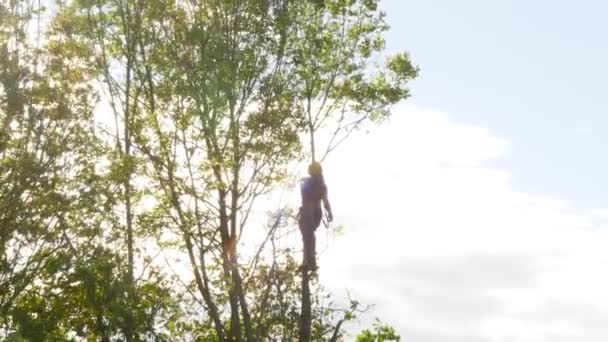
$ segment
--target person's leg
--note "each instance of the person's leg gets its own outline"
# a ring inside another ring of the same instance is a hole
[[[308,270],[317,270],[316,259],[316,250],[315,252],[316,244],[316,240],[314,230],[305,228],[301,230],[303,242],[303,256],[302,267]]]
[[[315,232],[316,228],[313,208],[302,208],[300,211],[299,227],[302,235],[303,245],[303,256],[302,267],[309,270],[314,270],[317,268],[316,263],[316,243]]]
[[[307,234],[307,229],[301,225],[300,230],[302,235],[303,249],[303,253],[302,266],[307,267],[308,267],[308,262],[310,258],[309,254],[310,252],[310,240],[308,232]]]
[[[316,243],[315,230],[311,229],[309,238],[310,240],[309,244],[310,246],[309,256],[310,258],[308,264],[311,270],[315,270],[317,269],[316,256]]]

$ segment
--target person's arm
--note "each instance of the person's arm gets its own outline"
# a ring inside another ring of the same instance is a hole
[[[330,204],[328,198],[327,191],[327,187],[325,187],[324,192],[323,199],[322,197],[323,205],[327,214],[327,218],[330,223],[333,219],[333,215]]]

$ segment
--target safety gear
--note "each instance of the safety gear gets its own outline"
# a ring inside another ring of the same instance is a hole
[[[318,162],[314,162],[309,165],[308,170],[309,175],[313,176],[317,176],[322,175],[322,167],[320,163]]]
[[[327,223],[331,223],[333,220],[333,214],[329,211],[326,210],[325,213],[325,219]]]

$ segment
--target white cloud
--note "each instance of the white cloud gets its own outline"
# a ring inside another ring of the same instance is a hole
[[[335,237],[319,231],[320,249],[321,281],[338,293],[347,289],[364,302],[378,304],[373,313],[395,324],[406,341],[422,342],[443,341],[510,341],[514,342],[565,341],[605,341],[608,331],[603,324],[608,316],[608,275],[605,271],[608,261],[608,252],[604,247],[608,234],[603,230],[608,218],[606,209],[577,210],[570,206],[567,201],[519,192],[511,188],[509,171],[489,167],[487,161],[506,158],[510,143],[483,128],[455,123],[444,113],[407,106],[396,108],[390,123],[374,128],[369,135],[361,135],[348,142],[325,163],[326,175],[337,221],[346,227],[344,236]]]

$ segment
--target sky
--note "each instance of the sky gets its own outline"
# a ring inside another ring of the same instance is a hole
[[[608,48],[602,39],[608,34],[607,4],[599,1],[382,0],[391,28],[386,40],[389,51],[408,51],[421,69],[420,78],[411,84],[412,98],[394,108],[391,121],[355,137],[336,151],[324,165],[337,225],[344,226],[344,235],[320,231],[320,280],[338,295],[347,292],[363,302],[376,305],[363,323],[376,316],[394,325],[406,342],[602,342],[608,339],[608,271],[608,249],[608,207],[603,198],[608,189],[608,163],[603,155],[608,145],[608,136],[602,133],[608,126],[608,103],[604,83],[608,75]]]
[[[604,83],[608,76],[608,47],[602,42],[608,30],[608,24],[604,19],[608,4],[601,1],[526,1],[522,0],[494,1],[382,0],[382,4],[392,28],[388,35],[389,51],[408,51],[421,69],[420,79],[413,84],[413,103],[445,111],[456,120],[486,127],[511,141],[512,151],[500,164],[513,171],[514,185],[521,190],[564,197],[582,207],[603,205],[603,194],[608,191],[608,162],[600,155],[608,146],[608,138],[604,137],[602,128],[608,127],[608,103]]]

